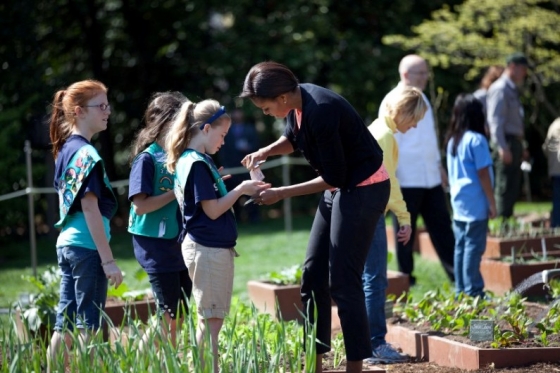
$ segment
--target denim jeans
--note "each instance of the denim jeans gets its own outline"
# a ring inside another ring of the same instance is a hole
[[[374,184],[347,189],[341,189],[334,192],[326,191],[320,201],[311,230],[302,277],[301,293],[306,315],[310,322],[314,323],[314,304],[317,308],[316,350],[319,355],[330,351],[331,333],[331,296],[338,307],[338,313],[341,323],[347,360],[352,361],[362,360],[371,356],[371,349],[367,316],[362,280],[365,263],[378,219],[382,218],[390,194],[390,183],[388,180]],[[311,332],[306,329],[306,336]]]
[[[453,226],[455,237],[455,256],[454,260],[455,278],[455,286],[457,295],[462,292],[471,296],[476,296],[483,295],[484,283],[480,270],[480,265],[481,259],[486,247],[486,242],[488,226],[488,219],[477,221],[465,222],[454,220]]]
[[[384,307],[386,298],[386,289],[388,285],[387,274],[387,245],[386,226],[384,216],[381,216],[376,227],[372,243],[369,250],[362,276],[370,334],[372,350],[385,343],[385,336],[387,332]]]
[[[108,283],[101,264],[101,260],[98,251],[81,247],[67,246],[57,248],[58,265],[62,273],[60,288],[60,299],[57,310],[55,330],[60,331],[71,331],[75,327],[80,329],[85,328],[95,330],[99,328],[101,323],[100,311],[104,309],[106,300]]]

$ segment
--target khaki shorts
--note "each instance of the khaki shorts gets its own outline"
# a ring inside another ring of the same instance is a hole
[[[192,294],[197,306],[197,312],[203,319],[214,318],[218,318],[223,319],[229,311],[231,303],[233,284],[235,250],[226,248],[211,248],[198,244],[186,237],[182,245],[182,250],[183,258],[188,269],[193,285],[193,289]]]

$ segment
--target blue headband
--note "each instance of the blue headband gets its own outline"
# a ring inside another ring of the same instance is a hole
[[[221,106],[219,110],[206,121],[200,126],[200,130],[203,130],[205,126],[205,124],[210,124],[220,117],[221,116],[226,113],[225,107],[223,106]]]

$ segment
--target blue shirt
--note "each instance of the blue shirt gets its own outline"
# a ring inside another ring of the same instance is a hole
[[[447,147],[447,164],[451,198],[451,203],[453,211],[453,219],[455,220],[468,222],[488,219],[489,203],[483,190],[478,175],[478,170],[489,167],[491,181],[493,186],[494,179],[491,156],[487,139],[481,134],[471,131],[466,131],[458,145],[457,149],[457,153],[454,157],[451,152],[453,145],[453,139],[450,140]]]
[[[143,236],[134,234],[132,240],[136,259],[147,273],[161,273],[181,271],[186,269],[182,256],[180,244],[176,239],[167,239]],[[134,195],[144,193],[150,197],[153,193],[155,166],[149,153],[141,153],[135,160],[132,166],[129,179],[129,193],[128,197],[131,202]],[[180,213],[177,205],[177,219],[180,220]]]
[[[234,214],[230,209],[213,221],[204,212],[200,203],[205,200],[212,200],[221,198],[216,185],[209,168],[203,161],[194,162],[188,176],[184,192],[184,198],[182,224],[183,231],[178,241],[182,242],[185,232],[186,232],[191,240],[204,246],[216,248],[232,248],[236,246],[237,230]]]
[[[106,186],[103,179],[103,170],[100,162],[91,171],[82,185],[69,211],[69,221],[63,229],[57,241],[57,247],[70,245],[74,245],[91,249],[96,249],[90,234],[84,227],[84,220],[80,213],[82,213],[81,199],[89,192],[94,193],[98,200],[98,204],[101,214],[104,218],[105,229],[107,237],[110,238],[109,232],[108,221],[112,216],[116,203],[110,191]],[[91,145],[85,138],[79,135],[71,135],[66,141],[58,154],[55,164],[55,173],[53,185],[58,191],[59,181],[69,162],[77,151],[82,147],[86,145]],[[73,222],[76,222],[77,226],[72,228]]]

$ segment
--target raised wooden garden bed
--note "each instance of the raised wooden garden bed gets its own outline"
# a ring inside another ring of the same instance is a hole
[[[281,318],[286,321],[293,320],[303,321],[302,314],[303,306],[301,300],[300,289],[300,285],[278,285],[263,281],[252,280],[247,283],[249,297],[257,309],[261,312],[267,313],[273,316],[277,320]],[[394,294],[397,298],[404,292],[409,291],[409,280],[407,275],[397,271],[387,270],[388,283],[387,294]],[[278,300],[278,309],[276,309],[276,300]]]
[[[145,300],[127,302],[108,299],[105,308],[105,313],[112,324],[117,328],[122,327],[128,323],[128,320],[140,320],[145,324],[151,315],[155,313],[156,309],[155,300],[152,298]],[[26,342],[39,335],[43,341],[48,344],[53,332],[52,328],[47,328],[46,325],[41,325],[38,332],[30,332],[23,322],[19,309],[14,314],[14,318],[16,325],[16,330],[18,337],[22,342]],[[103,325],[103,330],[104,340],[108,340],[109,336],[109,326],[106,319]]]
[[[499,349],[481,348],[473,346],[436,336],[428,336],[428,346],[430,353],[429,361],[441,366],[452,367],[469,370],[475,370],[489,368],[501,368],[527,365],[538,362],[560,362],[560,348],[552,347],[518,348]]]
[[[486,249],[483,255],[486,258],[497,258],[511,255],[513,247],[518,253],[521,249],[523,253],[535,253],[542,254],[543,238],[545,243],[547,251],[554,251],[560,249],[560,236],[549,236],[528,238],[530,237],[522,238],[504,238],[488,236],[487,239]]]
[[[480,265],[480,269],[485,285],[485,289],[493,292],[498,295],[502,295],[513,289],[524,280],[534,274],[546,270],[560,268],[560,259],[554,257],[551,261],[521,262],[513,263],[505,261],[502,259],[495,259],[483,258]],[[538,284],[524,291],[523,295],[544,295],[546,292],[542,284]]]
[[[260,312],[271,314],[277,320],[282,319],[287,321],[292,320],[302,321],[302,316],[301,312],[303,309],[300,292],[300,285],[278,285],[262,281],[250,280],[247,285],[248,287],[248,294],[251,301]],[[276,302],[278,302],[278,308],[276,308]]]

